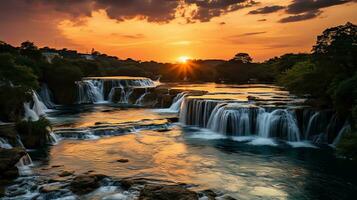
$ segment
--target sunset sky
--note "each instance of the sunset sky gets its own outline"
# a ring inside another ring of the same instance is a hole
[[[29,40],[34,42],[38,47],[47,46],[61,48],[75,49],[81,52],[88,52],[93,48],[103,53],[117,56],[122,59],[131,58],[141,60],[154,60],[164,62],[174,62],[183,57],[206,59],[228,59],[238,52],[247,52],[257,61],[262,61],[268,58],[286,53],[309,52],[318,34],[328,27],[344,24],[348,21],[357,24],[357,0],[351,0],[206,0],[62,0],[0,0],[0,40],[4,41],[13,45],[19,45],[22,41]]]

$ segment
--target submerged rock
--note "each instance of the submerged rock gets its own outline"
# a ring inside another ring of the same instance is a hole
[[[81,195],[91,192],[100,187],[100,181],[107,177],[106,176],[101,174],[86,174],[84,175],[80,175],[74,178],[70,185],[70,188],[72,192],[76,194]]]
[[[198,200],[198,194],[194,192],[180,186],[174,185],[145,185],[145,187],[141,190],[139,198],[139,200],[174,200],[172,199],[179,200]]]
[[[120,158],[122,159],[118,159],[117,162],[122,163],[126,163],[130,161],[128,159]]]
[[[65,177],[73,175],[75,173],[72,171],[63,171],[57,175],[60,177]]]

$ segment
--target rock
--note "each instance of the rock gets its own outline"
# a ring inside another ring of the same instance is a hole
[[[215,200],[217,196],[217,195],[214,191],[210,190],[205,190],[201,192],[209,199],[207,200]]]
[[[63,167],[63,165],[55,165],[51,166],[51,168],[56,168]]]
[[[124,163],[130,162],[128,161],[130,160],[126,159],[121,158],[123,159],[118,159],[117,162]]]
[[[134,185],[142,185],[147,184],[147,181],[144,179],[137,178],[139,179],[137,179],[133,178],[124,178],[119,181],[122,188],[126,190],[127,190],[133,186]]]
[[[72,171],[63,171],[57,175],[60,177],[64,177],[73,175],[75,173]]]
[[[15,125],[10,124],[8,125],[6,125],[0,126],[0,137],[7,139],[7,140],[13,147],[16,146],[20,146],[20,145],[17,140],[18,133],[17,132],[14,126]]]
[[[81,195],[91,192],[100,187],[100,181],[106,177],[105,175],[97,174],[87,174],[83,175],[80,175],[74,178],[71,183],[70,186],[71,191],[76,194]]]
[[[198,200],[198,197],[197,193],[176,185],[145,185],[145,187],[141,190],[139,198],[139,200]]]
[[[26,153],[22,148],[4,149],[0,148],[0,177],[1,179],[4,178],[10,179],[15,178],[18,176],[18,171],[16,167],[15,166],[20,159],[24,156],[26,155]]]
[[[42,186],[40,189],[40,192],[43,193],[48,193],[57,192],[61,190],[62,188],[62,186],[58,185],[44,185],[46,186]]]

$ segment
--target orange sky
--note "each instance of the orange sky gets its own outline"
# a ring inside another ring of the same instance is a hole
[[[207,22],[187,23],[185,18],[177,10],[174,19],[167,22],[152,22],[134,17],[119,21],[108,16],[107,11],[103,9],[92,10],[90,15],[83,15],[75,18],[71,17],[58,17],[58,11],[46,19],[53,28],[53,32],[49,32],[46,37],[46,30],[37,34],[28,35],[19,33],[13,34],[6,34],[6,30],[0,30],[0,40],[16,45],[25,40],[30,40],[41,46],[47,45],[53,47],[61,48],[65,47],[75,49],[84,52],[88,52],[93,48],[109,55],[115,55],[122,59],[129,58],[141,60],[153,60],[165,62],[175,62],[180,56],[187,56],[194,59],[228,59],[238,52],[248,52],[256,61],[260,61],[289,52],[309,52],[318,34],[328,27],[339,25],[348,22],[357,23],[357,3],[350,3],[320,8],[321,14],[312,19],[289,23],[283,23],[277,22],[282,18],[287,16],[286,12],[282,10],[269,14],[249,15],[249,11],[272,5],[287,6],[292,2],[288,0],[267,0],[256,5],[230,12],[224,13],[217,17],[213,17]],[[24,31],[17,27],[17,31]],[[267,21],[258,21],[265,18]],[[194,7],[184,9],[195,9]],[[56,18],[51,21],[51,17]],[[59,35],[54,37],[54,33]]]

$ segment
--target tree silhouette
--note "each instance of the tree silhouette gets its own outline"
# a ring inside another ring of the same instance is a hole
[[[244,63],[250,63],[252,62],[252,58],[250,57],[248,53],[237,53],[233,58],[231,61],[239,62]]]

